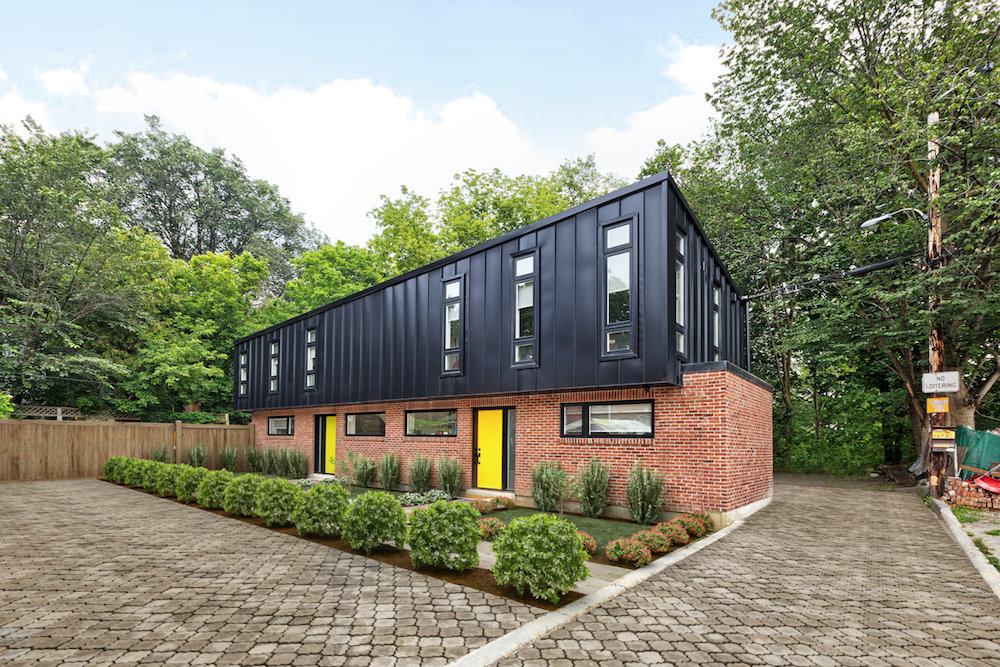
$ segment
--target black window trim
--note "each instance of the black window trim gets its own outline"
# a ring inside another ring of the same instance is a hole
[[[267,423],[267,432],[268,436],[279,437],[287,437],[294,436],[294,415],[278,415],[276,416],[269,416]],[[271,422],[275,419],[287,419],[288,431],[287,433],[276,433],[272,431]]]
[[[595,438],[610,439],[641,438],[652,439],[655,435],[655,402],[651,399],[644,399],[640,400],[601,401],[581,402],[570,402],[560,404],[560,437],[567,438]],[[592,406],[617,405],[625,404],[646,404],[650,405],[651,423],[649,433],[616,433],[612,434],[606,433],[598,433],[590,434],[589,429],[589,410]],[[579,406],[583,408],[581,422],[585,433],[577,434],[567,434],[565,430],[565,408]]]
[[[278,394],[280,387],[280,382],[279,378],[280,372],[280,356],[281,348],[280,339],[276,338],[268,342],[269,375],[268,394]],[[277,374],[271,374],[271,369],[274,365],[273,360],[277,360]],[[277,352],[273,352],[275,343],[278,345]],[[272,384],[274,387],[272,390]]]
[[[457,273],[449,276],[442,276],[440,288],[442,297],[440,314],[441,318],[441,346],[440,368],[442,377],[464,376],[464,364],[466,309],[467,311],[465,273]],[[459,303],[459,336],[457,348],[446,348],[447,332],[447,322],[446,318],[447,306],[453,303]],[[447,285],[457,280],[459,284],[459,297],[445,298]],[[458,369],[447,369],[445,359],[448,354],[458,354]]]
[[[249,351],[244,349],[237,353],[237,397],[244,398],[248,396],[249,376]],[[243,380],[243,371],[246,370],[246,381]]]
[[[319,366],[318,326],[314,325],[305,329],[306,353],[305,361],[306,363],[304,391],[316,391],[318,380],[317,370]],[[308,370],[308,357],[310,348],[315,350],[315,362],[313,371]],[[309,343],[309,334],[311,331],[315,334],[313,343]],[[310,376],[314,377],[312,387],[308,384]]]
[[[718,278],[714,278],[712,282],[712,291],[710,301],[711,305],[710,310],[709,335],[711,342],[709,351],[713,356],[713,361],[717,361],[722,359],[723,318],[723,311],[722,307],[723,295],[723,291],[721,282]],[[716,313],[718,318],[718,332],[716,332],[715,321]],[[718,302],[715,301],[715,290],[718,290]]]
[[[362,412],[352,412],[344,414],[344,429],[345,437],[356,438],[386,438],[387,414],[385,411],[364,411]],[[348,433],[348,417],[366,416],[367,415],[383,415],[383,432],[380,434],[370,435],[366,434]]]
[[[539,247],[534,247],[510,253],[510,276],[512,317],[510,330],[511,340],[510,352],[511,356],[511,367],[517,369],[535,368],[539,367],[539,300],[540,296],[539,277]],[[517,284],[527,280],[533,280],[533,335],[521,338],[517,337],[518,320],[517,313]],[[533,346],[533,358],[529,361],[517,362],[516,346],[531,342]],[[529,256],[533,258],[532,272],[522,276],[516,276],[516,264],[518,260]]]
[[[691,329],[688,325],[691,313],[690,292],[691,281],[689,256],[690,252],[690,231],[685,225],[677,223],[671,240],[673,261],[671,265],[673,281],[674,302],[670,311],[673,322],[673,342],[675,348],[678,332],[683,336],[683,349],[674,349],[677,357],[680,361],[687,361],[691,342],[689,334]],[[677,290],[676,267],[678,260],[681,264],[684,278],[682,307],[684,322],[679,324],[676,320],[676,300],[678,296]],[[678,234],[684,237],[684,242],[683,254],[677,246],[677,240]]]
[[[600,361],[612,361],[639,357],[638,321],[639,315],[639,259],[638,252],[640,248],[639,237],[640,227],[639,213],[635,212],[598,223],[599,293],[600,302],[599,313]],[[607,324],[608,315],[607,272],[607,259],[625,252],[630,252],[629,284],[629,298],[630,320],[625,323]],[[606,232],[608,228],[617,226],[623,223],[629,223],[629,243],[606,249]],[[607,342],[608,333],[629,331],[629,350],[615,351],[608,351]]]
[[[458,408],[440,408],[438,409],[425,409],[405,410],[403,427],[404,431],[404,437],[420,437],[443,438],[458,438]],[[455,433],[450,435],[432,434],[411,434],[408,430],[408,416],[412,413],[426,413],[429,412],[455,412]]]

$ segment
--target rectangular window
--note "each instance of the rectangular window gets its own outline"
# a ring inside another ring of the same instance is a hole
[[[242,352],[239,354],[238,369],[238,392],[239,396],[246,396],[248,392],[248,352]]]
[[[346,414],[346,435],[351,436],[384,436],[385,432],[386,416],[384,412],[368,413]]]
[[[277,436],[289,436],[294,435],[294,416],[287,416],[285,417],[272,417],[268,418],[268,435]]]
[[[567,404],[562,406],[562,436],[567,437],[653,437],[653,403],[646,402],[599,404]]]
[[[714,361],[720,360],[720,349],[721,345],[720,341],[721,325],[721,287],[718,283],[713,285],[712,308],[712,321],[711,325],[712,337],[712,352]]]
[[[317,346],[317,333],[315,328],[306,330],[306,369],[305,384],[307,389],[314,389],[316,386],[316,368]]]
[[[533,250],[532,253],[514,258],[513,303],[513,366],[533,367],[537,366],[536,348],[537,310],[536,306],[538,298],[535,254]]]
[[[686,357],[686,273],[685,269],[686,245],[686,236],[683,231],[677,229],[675,237],[676,244],[675,253],[675,335],[676,351],[678,355]]]
[[[603,296],[602,300],[603,320],[603,356],[635,355],[635,314],[636,306],[635,279],[635,254],[633,250],[633,230],[634,218],[610,223],[602,227],[602,266]]]
[[[269,391],[275,394],[278,390],[279,360],[279,344],[276,340],[270,343],[270,376]]]
[[[462,315],[462,279],[458,278],[444,282],[443,323],[444,330],[443,339],[443,375],[456,375],[461,374],[461,356],[463,324]]]
[[[440,436],[453,437],[457,436],[457,410],[441,410],[437,411],[406,411],[406,436]]]

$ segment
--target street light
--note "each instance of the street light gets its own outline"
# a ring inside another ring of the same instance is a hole
[[[925,221],[929,220],[928,214],[916,208],[903,208],[895,211],[878,216],[867,220],[860,225],[861,229],[878,229],[880,223],[890,218],[899,213],[906,211],[911,211],[916,213]]]

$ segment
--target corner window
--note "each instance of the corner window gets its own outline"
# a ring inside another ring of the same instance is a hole
[[[240,352],[238,360],[238,395],[242,397],[247,396],[248,390],[248,352]]]
[[[562,437],[653,437],[653,402],[635,402],[633,403],[589,404],[563,404],[562,409]]]
[[[461,374],[463,318],[462,307],[462,278],[447,280],[444,284],[443,320],[443,358],[442,375],[457,375]]]
[[[283,417],[272,417],[268,418],[268,435],[275,436],[289,436],[294,435],[294,416],[285,416]]]
[[[712,339],[712,353],[714,361],[719,361],[721,345],[720,339],[721,329],[721,287],[718,283],[714,283],[712,293],[711,333]]]
[[[538,293],[535,255],[534,250],[531,254],[515,257],[513,264],[513,366],[532,367],[537,366],[537,309]]]
[[[438,436],[453,437],[457,436],[457,410],[442,410],[438,411],[406,411],[406,436]]]
[[[383,411],[375,413],[368,413],[346,414],[346,435],[351,436],[375,436],[379,437],[385,435],[386,415]]]
[[[305,385],[307,389],[314,389],[316,386],[316,366],[317,344],[317,333],[315,328],[306,330],[306,368]]]
[[[686,262],[686,234],[678,229],[675,235],[675,255],[674,259],[675,279],[675,344],[677,354],[686,358]]]
[[[274,341],[270,343],[270,374],[269,391],[275,394],[278,390],[279,358],[279,341]]]
[[[602,226],[602,233],[603,337],[603,357],[633,356],[636,350],[635,329],[636,292],[635,287],[635,261],[633,243],[634,217],[623,221],[616,221]]]

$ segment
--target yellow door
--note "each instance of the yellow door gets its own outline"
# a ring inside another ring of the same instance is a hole
[[[503,464],[503,409],[497,410],[482,410],[478,412],[476,440],[479,460],[477,468],[477,484],[479,488],[501,489],[503,482],[502,468]]]
[[[335,474],[336,438],[336,416],[325,416],[324,437],[324,454],[325,458],[324,463],[323,472],[327,474]]]

